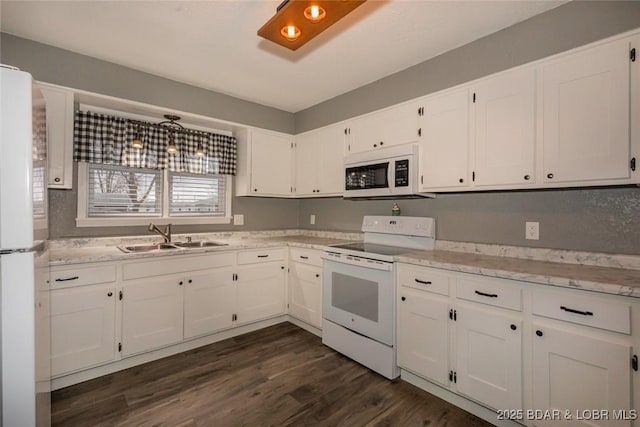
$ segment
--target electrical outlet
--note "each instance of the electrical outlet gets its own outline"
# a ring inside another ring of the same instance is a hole
[[[525,238],[528,240],[539,240],[539,222],[526,222],[525,225]]]
[[[244,225],[244,215],[242,214],[235,214],[234,216],[233,214],[233,219],[234,225]]]
[[[316,216],[313,214],[311,214],[310,217],[310,223],[311,225],[315,225],[316,221]]]

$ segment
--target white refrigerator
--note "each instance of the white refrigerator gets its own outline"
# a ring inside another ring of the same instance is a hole
[[[50,356],[49,307],[49,276],[47,243],[48,233],[47,225],[46,168],[46,119],[44,98],[29,74],[10,67],[0,65],[0,293],[1,425],[7,427],[50,426]]]

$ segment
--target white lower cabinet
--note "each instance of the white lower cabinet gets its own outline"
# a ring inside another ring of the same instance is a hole
[[[631,406],[631,346],[611,341],[591,335],[586,328],[582,333],[534,323],[533,354],[533,404],[535,409],[558,410],[563,414],[567,411],[574,415],[574,425],[597,426],[620,425],[629,425],[629,421],[614,421],[614,411],[625,411],[628,417]],[[610,419],[602,420],[584,419],[579,421],[576,416],[582,410],[608,410]],[[555,423],[549,421],[539,420],[536,425],[550,425]]]
[[[247,265],[238,268],[236,287],[236,319],[238,323],[247,323],[271,317],[285,313],[285,269],[284,262],[271,262],[257,265]]]
[[[288,314],[293,317],[319,329],[322,329],[322,265],[321,252],[316,250],[291,248],[290,252],[289,275],[288,310]]]
[[[189,338],[214,332],[232,326],[233,307],[235,306],[235,293],[233,279],[233,269],[230,267],[191,276],[187,279],[184,294],[184,337]]]
[[[122,332],[122,356],[127,356],[172,344],[181,341],[183,337],[183,303],[184,295],[183,290],[184,282],[183,278],[170,277],[172,278],[153,278],[124,284]]]
[[[399,292],[400,302],[398,307],[397,338],[397,355],[398,365],[412,371],[416,374],[429,379],[445,386],[449,385],[449,303],[448,299],[422,291],[408,288],[404,288]]]
[[[456,381],[458,392],[493,408],[522,408],[522,321],[520,317],[508,315],[469,304],[458,305],[456,313],[456,330],[457,346]]]
[[[51,290],[50,294],[51,314],[51,375],[55,376],[113,361],[116,357],[116,305],[118,288],[114,285],[93,285]]]

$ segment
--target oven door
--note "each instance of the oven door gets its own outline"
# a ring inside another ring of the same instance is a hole
[[[394,291],[393,264],[389,263],[389,269],[384,270],[348,264],[333,260],[325,259],[323,263],[323,317],[344,327],[390,346],[394,345]]]

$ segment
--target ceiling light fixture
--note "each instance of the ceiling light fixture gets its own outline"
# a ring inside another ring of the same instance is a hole
[[[278,7],[275,15],[257,31],[257,35],[292,50],[296,50],[324,31],[367,0],[285,0]]]
[[[167,114],[163,116],[168,119],[157,124],[161,126],[169,127],[169,141],[167,147],[167,152],[171,154],[175,154],[178,150],[175,141],[175,132],[177,131],[182,132],[186,131],[184,127],[176,122],[182,117],[175,115]]]

